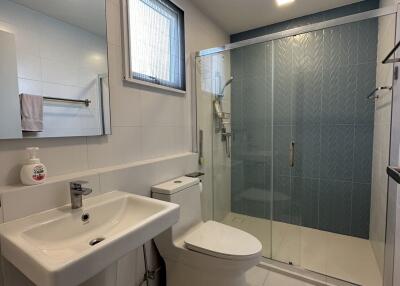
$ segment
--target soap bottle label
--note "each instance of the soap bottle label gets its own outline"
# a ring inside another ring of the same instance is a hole
[[[44,166],[38,165],[40,166],[35,166],[33,169],[33,174],[32,179],[35,181],[42,181],[45,177],[45,171],[43,167]]]

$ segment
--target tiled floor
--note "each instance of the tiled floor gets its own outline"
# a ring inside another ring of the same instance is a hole
[[[291,263],[302,268],[361,285],[366,286],[378,286],[382,285],[382,278],[369,241],[364,239],[341,235],[323,231],[277,222],[272,222],[271,228],[271,221],[233,213],[229,213],[222,222],[241,229],[242,229],[256,236],[263,243],[263,255],[268,258],[287,263]],[[297,286],[302,284],[292,284]]]
[[[249,271],[246,276],[247,286],[312,286],[312,284],[309,284],[300,280],[295,279],[287,276],[258,267],[255,267]]]

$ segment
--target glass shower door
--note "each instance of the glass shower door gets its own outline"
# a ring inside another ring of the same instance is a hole
[[[222,221],[228,224],[239,228],[256,236],[263,243],[263,254],[266,258],[271,256],[272,166],[272,43],[259,44],[233,50],[230,53],[231,76],[234,78],[231,87],[228,91],[230,95],[231,114],[230,119],[232,135],[231,154],[230,162],[231,166],[230,181],[230,211]],[[214,200],[218,203],[221,192],[220,187],[214,185]],[[220,144],[222,135],[218,132],[214,132],[214,144]],[[221,182],[221,172],[214,172],[214,182]],[[218,151],[214,155],[214,170],[218,170],[218,156]],[[219,203],[213,206],[215,210],[221,210]]]
[[[293,66],[295,62],[293,48],[295,39],[294,36],[273,41],[273,109],[273,204],[272,227],[272,259],[295,265],[300,265],[300,240],[299,213],[301,206],[294,198],[294,191],[299,182],[293,178],[293,173],[298,164],[298,143],[295,137],[296,130],[295,125],[296,119],[293,106],[294,102],[296,72]]]
[[[378,33],[382,38],[388,28],[394,28],[395,16],[377,18],[346,24],[267,42],[251,45],[197,58],[197,90],[198,126],[203,132],[204,160],[200,160],[205,174],[203,200],[205,219],[213,219],[251,233],[262,242],[264,257],[279,261],[343,280],[363,285],[373,286],[382,284],[386,211],[386,198],[387,178],[383,170],[387,164],[391,106],[390,92],[380,92],[379,98],[366,98],[377,87],[392,86],[392,67],[380,65],[380,61],[394,45],[394,39],[378,40]],[[233,80],[224,91],[221,104],[224,115],[222,127],[214,108],[215,100],[232,75]],[[226,143],[227,134],[231,134],[230,149]]]
[[[272,258],[287,263],[344,280],[364,285],[364,281],[370,280],[367,285],[379,285],[379,272],[370,243],[371,182],[374,124],[374,102],[366,98],[376,86],[377,64],[378,19],[366,20],[302,34],[274,41],[273,109],[274,113],[274,150],[272,246]],[[371,277],[364,279],[359,261],[369,266]]]

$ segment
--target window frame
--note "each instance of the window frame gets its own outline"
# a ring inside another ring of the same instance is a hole
[[[123,31],[122,35],[123,61],[124,61],[123,66],[123,79],[125,82],[132,83],[164,90],[181,94],[186,94],[187,92],[186,60],[186,42],[185,31],[184,10],[173,2],[174,1],[168,0],[168,1],[182,11],[183,22],[181,27],[183,36],[180,43],[183,53],[184,58],[181,64],[182,72],[183,88],[181,89],[165,86],[160,83],[138,79],[134,78],[131,65],[130,42],[129,15],[129,0],[121,0],[122,6],[121,13],[122,11],[122,21]],[[150,76],[144,75],[148,77]]]

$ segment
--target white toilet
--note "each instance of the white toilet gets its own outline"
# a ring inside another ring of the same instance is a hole
[[[180,219],[174,226],[154,239],[157,247],[165,261],[167,270],[167,286],[245,286],[245,272],[260,262],[262,246],[258,239],[244,231],[213,221],[203,222],[201,218],[201,205],[200,196],[201,190],[199,178],[180,177],[174,180],[152,187],[152,194],[153,198],[175,203],[180,205]]]

